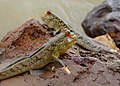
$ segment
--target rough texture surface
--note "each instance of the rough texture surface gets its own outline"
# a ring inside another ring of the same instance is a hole
[[[88,14],[84,21],[83,20],[82,25],[87,35],[91,37],[94,37],[106,34],[106,33],[110,33],[109,34],[114,40],[117,46],[120,48],[120,0],[107,0],[105,1],[100,5],[96,7],[90,12]]]
[[[1,40],[0,47],[4,49],[5,49],[5,58],[14,58],[16,56],[23,56],[29,54],[34,51],[42,45],[48,41],[48,39],[52,36],[48,33],[46,32],[48,32],[47,29],[48,31],[47,26],[45,29],[44,25],[40,24],[38,20],[34,19],[30,19],[32,20],[29,20],[21,26],[17,28],[12,31],[8,32],[6,36]]]
[[[104,64],[106,61],[95,59],[102,56],[104,59],[104,55],[94,54],[87,51],[81,50],[81,48],[77,45],[76,45],[72,47],[66,54],[61,56],[61,58],[65,58],[63,60],[65,64],[66,64],[68,68],[71,72],[71,74],[67,74],[64,69],[62,69],[61,65],[57,63],[52,63],[48,65],[38,72],[37,73],[33,73],[33,75],[31,75],[28,73],[23,74],[6,80],[1,81],[0,84],[2,86],[37,86],[120,86],[120,74],[116,72],[114,72],[106,68],[106,67]],[[107,56],[106,54],[105,58],[108,57],[109,57],[109,55]],[[51,69],[54,67],[56,69]],[[80,48],[80,52],[78,51]],[[82,56],[84,57],[81,57]]]
[[[12,78],[1,81],[0,82],[0,86],[120,86],[120,74],[117,72],[112,72],[114,71],[107,69],[105,63],[107,63],[109,61],[117,58],[115,55],[111,54],[104,54],[92,52],[82,49],[81,47],[76,44],[72,48],[68,50],[68,52],[60,57],[64,62],[67,66],[68,68],[71,72],[71,74],[67,74],[65,70],[61,67],[61,65],[56,62],[57,63],[53,63],[49,64],[42,69],[37,72],[35,71],[32,72],[34,73],[29,74],[29,72],[22,74]],[[3,57],[5,49],[11,50],[11,54],[7,57],[5,58],[12,58],[12,56],[16,56],[17,51],[18,53],[17,48],[18,50],[20,49],[24,51],[24,49],[28,52],[21,53],[21,55],[23,55],[29,52],[32,52],[29,50],[30,45],[31,46],[33,45],[37,45],[31,49],[33,49],[32,51],[39,47],[39,42],[41,38],[39,36],[40,32],[39,31],[38,38],[36,38],[36,41],[31,40],[35,36],[31,36],[19,35],[14,35],[14,37],[11,35],[6,35],[1,42],[4,43],[5,43],[3,47],[1,43],[1,50],[0,54],[2,58]],[[46,32],[46,30],[37,20],[33,19],[29,21],[28,22],[28,27],[32,26],[29,23],[30,22],[31,22],[36,25],[33,26],[39,25],[36,27],[41,27],[38,29],[42,28],[42,32],[44,29],[45,31]],[[12,46],[15,44],[18,46],[12,49],[7,46]],[[31,29],[29,28],[32,34],[35,30],[33,30],[38,28]],[[22,30],[16,29],[17,33],[21,33],[19,32]],[[47,33],[45,34],[48,36],[42,36],[42,37],[50,37],[50,35],[47,35]],[[26,46],[26,45],[25,41],[29,47],[24,47]],[[24,32],[26,29],[25,27],[24,29],[22,29]],[[25,40],[21,37],[24,37],[27,39]],[[23,43],[22,46],[18,45],[19,44],[20,44]],[[27,29],[26,34],[28,32],[30,32]],[[13,43],[14,40],[18,42]],[[13,34],[14,31],[9,34]],[[12,53],[12,50],[13,50],[14,53]],[[18,41],[15,39],[19,39]],[[10,44],[14,43],[13,44],[13,45]],[[7,38],[8,36],[8,39],[6,39]],[[28,44],[31,43],[33,44]],[[29,38],[30,37],[31,37],[30,39]],[[6,40],[5,42],[5,38]],[[7,60],[9,59],[5,59]],[[6,62],[7,65],[7,61]],[[37,22],[37,25],[36,23]],[[12,54],[14,55],[11,55]]]

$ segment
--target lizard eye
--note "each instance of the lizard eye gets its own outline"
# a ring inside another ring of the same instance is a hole
[[[46,12],[48,13],[46,14],[51,15],[51,12],[49,11]]]
[[[70,32],[75,32],[72,30],[70,30]]]

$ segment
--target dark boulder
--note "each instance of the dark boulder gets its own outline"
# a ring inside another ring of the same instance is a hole
[[[82,22],[82,26],[85,31],[85,33],[89,36],[93,38],[97,36],[103,35],[107,33],[112,37],[115,42],[117,46],[119,46],[120,49],[120,0],[107,0],[105,1],[100,5],[96,7],[90,12],[88,14],[84,21]]]

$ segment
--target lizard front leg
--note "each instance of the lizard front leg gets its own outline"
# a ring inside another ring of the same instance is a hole
[[[58,58],[60,54],[58,48],[56,46],[52,54],[52,58],[56,61],[57,61],[64,67],[66,67],[62,60]]]

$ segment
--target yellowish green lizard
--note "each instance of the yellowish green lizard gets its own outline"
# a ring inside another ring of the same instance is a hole
[[[20,74],[33,69],[37,69],[42,67],[46,65],[50,62],[54,60],[56,60],[60,62],[64,67],[65,65],[63,63],[58,57],[60,54],[64,54],[72,45],[76,43],[76,39],[77,39],[74,33],[71,32],[67,30],[68,31],[62,32],[49,40],[49,41],[45,44],[32,54],[29,56],[23,57],[25,58],[20,58],[20,59],[15,61],[12,63],[11,63],[4,68],[3,67],[0,71],[0,80],[1,80],[12,77],[16,75]]]
[[[77,43],[83,47],[91,51],[98,52],[106,52],[115,54],[118,58],[119,59],[114,59],[106,63],[107,67],[112,70],[115,71],[120,72],[120,59],[119,61],[120,57],[120,54],[114,50],[103,45],[93,40],[92,39],[82,35],[82,34],[75,31],[74,30],[71,26],[66,23],[60,18],[54,14],[54,13],[50,11],[47,11],[43,13],[41,17],[41,18],[49,27],[54,29],[54,33],[56,34],[57,32],[61,31],[65,28],[66,28],[73,31],[76,35],[77,37]]]
[[[61,31],[65,28],[66,28],[72,31],[77,35],[77,40],[78,38],[77,43],[86,49],[91,50],[89,51],[102,52],[106,52],[113,53],[117,51],[115,50],[114,50],[103,45],[97,42],[96,42],[90,38],[88,38],[88,37],[83,35],[79,32],[74,31],[74,28],[73,28],[65,22],[60,18],[54,14],[54,13],[50,11],[47,11],[43,13],[41,17],[41,18],[49,27],[54,29],[53,33],[55,34],[60,31]]]

